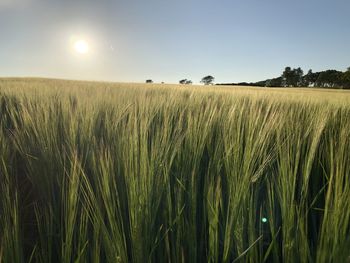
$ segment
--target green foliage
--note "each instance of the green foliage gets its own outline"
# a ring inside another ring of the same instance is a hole
[[[350,98],[346,91],[333,92],[331,97],[325,92],[316,92],[309,99],[300,91],[263,91],[256,89],[193,88],[165,87],[153,85],[134,85],[44,80],[9,80],[1,82],[0,101],[0,262],[239,262],[348,262],[350,255],[350,176]]]
[[[204,84],[204,85],[208,85],[212,84],[215,79],[213,76],[209,75],[204,77],[203,77],[200,82]]]
[[[187,79],[183,79],[179,81],[179,84],[184,84],[188,85],[192,84],[192,81]]]
[[[279,78],[270,79],[265,81],[266,82],[262,84],[265,84],[261,86],[272,87],[281,87],[282,85],[282,77],[277,77]]]
[[[281,76],[279,77],[256,82],[252,82],[248,83],[246,82],[236,83],[216,84],[219,85],[225,85],[246,86],[269,87],[312,87],[327,88],[346,89],[350,89],[350,68],[347,69],[347,71],[343,72],[335,70],[329,70],[318,72],[314,72],[310,69],[307,74],[303,75],[303,71],[300,67],[295,69],[291,69],[291,67],[286,67]]]
[[[282,75],[282,82],[283,86],[290,87],[290,86],[294,87],[303,86],[303,80],[302,82],[303,73],[302,69],[300,67],[292,70],[290,67],[286,67]]]
[[[316,85],[320,87],[333,87],[338,86],[339,88],[342,84],[342,79],[341,81],[342,75],[343,73],[339,71],[333,70],[328,70],[320,73],[316,81]]]
[[[341,77],[344,87],[344,88],[349,89],[350,89],[350,67],[349,67],[346,72],[343,73]]]

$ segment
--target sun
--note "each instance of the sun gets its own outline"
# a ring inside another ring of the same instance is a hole
[[[89,52],[89,47],[88,43],[84,40],[80,39],[82,40],[79,40],[75,41],[74,46],[75,51],[80,54],[85,54]]]

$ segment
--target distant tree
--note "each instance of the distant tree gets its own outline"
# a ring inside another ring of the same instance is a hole
[[[179,84],[186,84],[187,85],[192,84],[192,81],[187,79],[183,79],[179,81]]]
[[[224,84],[215,84],[218,85],[231,85],[248,86],[271,87],[297,87],[309,86],[318,87],[335,88],[339,88],[350,89],[350,68],[349,66],[345,72],[334,70],[329,70],[318,72],[314,72],[310,69],[307,74],[303,75],[303,71],[300,67],[296,68],[286,67],[280,77],[265,80],[256,82],[228,83]],[[200,82],[205,83],[203,80]]]
[[[304,82],[303,84],[303,71],[299,66],[297,69],[293,69],[293,81],[292,85],[294,86],[298,86],[299,87],[303,86]]]
[[[347,71],[344,72],[341,77],[343,85],[342,86],[347,89],[350,89],[350,66],[347,70]]]
[[[260,81],[253,83],[252,82],[253,86],[262,87],[267,87],[265,86],[269,85],[269,81],[267,80],[263,80],[265,81]]]
[[[312,69],[309,69],[307,75],[312,75],[313,74]]]
[[[343,86],[343,82],[342,78],[344,73],[336,70],[325,70],[327,71],[320,72],[316,82],[316,86],[321,87],[328,87],[332,88],[333,87],[337,87],[339,88]]]
[[[153,80],[152,79],[148,79],[147,78],[146,83],[153,83]]]
[[[317,77],[316,86],[321,87],[326,87],[327,85],[328,80],[327,79],[327,73],[324,71],[320,73],[318,79]]]
[[[204,77],[203,77],[201,81],[199,81],[205,85],[209,85],[214,83],[213,82],[215,78],[213,76],[209,75]]]
[[[319,77],[320,73],[321,72],[312,72],[311,68],[305,76],[304,74],[303,81],[306,87],[307,86],[317,86],[317,83],[316,83]]]
[[[313,80],[313,74],[312,69],[309,69],[308,73],[304,76],[304,80],[305,86],[309,86],[313,84],[316,80]]]
[[[287,87],[291,85],[292,81],[292,72],[291,67],[285,67],[285,69],[283,73],[282,74],[282,86],[283,86]]]
[[[292,70],[291,67],[286,67],[283,73],[282,74],[282,86],[288,87],[293,86],[291,87],[302,86],[303,84],[303,71],[300,67]]]
[[[282,85],[282,77],[277,77],[279,78],[270,79],[266,80],[265,85],[267,87],[281,87]]]

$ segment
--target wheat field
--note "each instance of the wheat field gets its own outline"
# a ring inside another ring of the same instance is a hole
[[[276,89],[232,87],[215,87],[145,84],[126,84],[38,79],[0,79],[0,262],[241,262],[350,262],[350,92],[312,89]]]

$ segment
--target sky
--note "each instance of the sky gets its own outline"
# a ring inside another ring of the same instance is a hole
[[[149,78],[156,82],[177,83],[180,79],[187,78],[197,84],[204,75],[213,75],[217,83],[256,81],[279,76],[286,66],[301,67],[306,72],[310,68],[316,71],[331,69],[344,70],[350,66],[350,0],[174,0],[26,0],[0,0],[0,77],[46,77],[72,79],[132,82],[143,82]],[[86,41],[89,46],[89,53],[80,55],[74,49],[74,41],[79,39]]]

